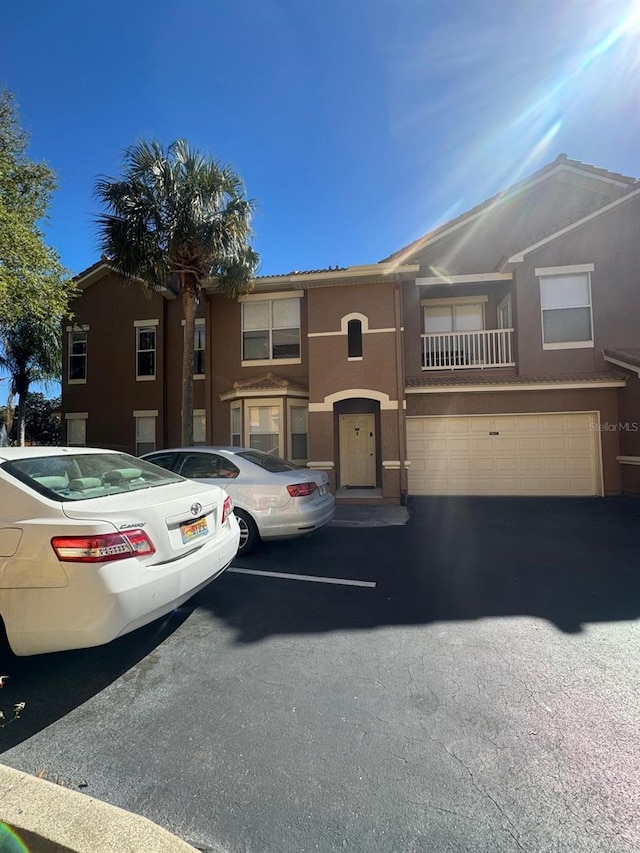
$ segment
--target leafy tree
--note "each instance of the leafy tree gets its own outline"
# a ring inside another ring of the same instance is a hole
[[[11,410],[14,397],[18,395],[17,418],[17,439],[20,446],[24,446],[29,388],[34,381],[46,382],[60,379],[62,361],[60,323],[55,317],[44,320],[33,317],[20,319],[11,326],[0,331],[4,355],[0,355],[0,369],[10,376],[10,388],[7,409]]]
[[[5,326],[30,315],[41,321],[52,315],[63,316],[74,289],[68,272],[61,266],[56,252],[45,244],[43,233],[39,224],[46,216],[51,195],[55,187],[54,173],[46,164],[33,162],[26,154],[28,135],[20,126],[13,96],[5,89],[0,94],[0,323]]]
[[[44,446],[50,446],[59,445],[61,438],[61,422],[60,417],[61,397],[50,399],[40,392],[29,392],[27,399],[26,430],[26,440],[33,444]]]
[[[180,291],[185,321],[185,332],[182,371],[182,444],[191,445],[193,441],[193,367],[195,316],[204,285],[214,282],[219,292],[232,296],[249,291],[259,258],[248,242],[252,234],[251,221],[255,204],[246,198],[243,182],[228,166],[222,165],[191,148],[185,140],[177,140],[165,149],[159,143],[141,141],[125,151],[122,179],[97,178],[94,193],[106,211],[97,218],[102,250],[114,268],[126,278],[140,280],[151,290],[168,286]]]

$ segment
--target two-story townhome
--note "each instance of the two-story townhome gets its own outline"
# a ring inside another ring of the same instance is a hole
[[[233,299],[209,291],[200,305],[195,345],[195,443],[250,445],[326,471],[339,499],[397,502],[412,494],[539,495],[595,495],[640,491],[640,360],[640,184],[630,178],[563,157],[377,264],[259,277],[248,295]],[[69,443],[121,448],[136,453],[179,443],[180,373],[184,333],[180,303],[169,289],[147,297],[138,285],[121,282],[104,259],[78,277],[82,293],[73,306],[74,321],[67,326],[62,405]]]

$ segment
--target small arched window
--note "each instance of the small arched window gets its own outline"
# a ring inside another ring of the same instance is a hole
[[[362,325],[360,320],[350,320],[348,323],[347,333],[348,331],[348,358],[362,358]]]

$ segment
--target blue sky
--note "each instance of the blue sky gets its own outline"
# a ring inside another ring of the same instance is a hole
[[[48,239],[74,274],[98,260],[92,189],[97,174],[117,175],[123,149],[141,137],[167,142],[181,136],[237,170],[258,205],[255,242],[265,273],[374,262],[564,152],[573,158],[640,177],[640,119],[639,70],[640,0],[234,0],[113,0],[109,2],[23,0],[5,12],[0,40],[0,79],[17,97],[24,125],[32,135],[31,156],[46,160],[58,173],[59,187],[51,206]]]

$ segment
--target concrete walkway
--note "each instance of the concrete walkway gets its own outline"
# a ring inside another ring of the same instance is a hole
[[[0,820],[14,829],[30,853],[136,853],[195,853],[195,849],[147,819],[74,791],[0,764]],[[4,849],[0,835],[0,847]]]

